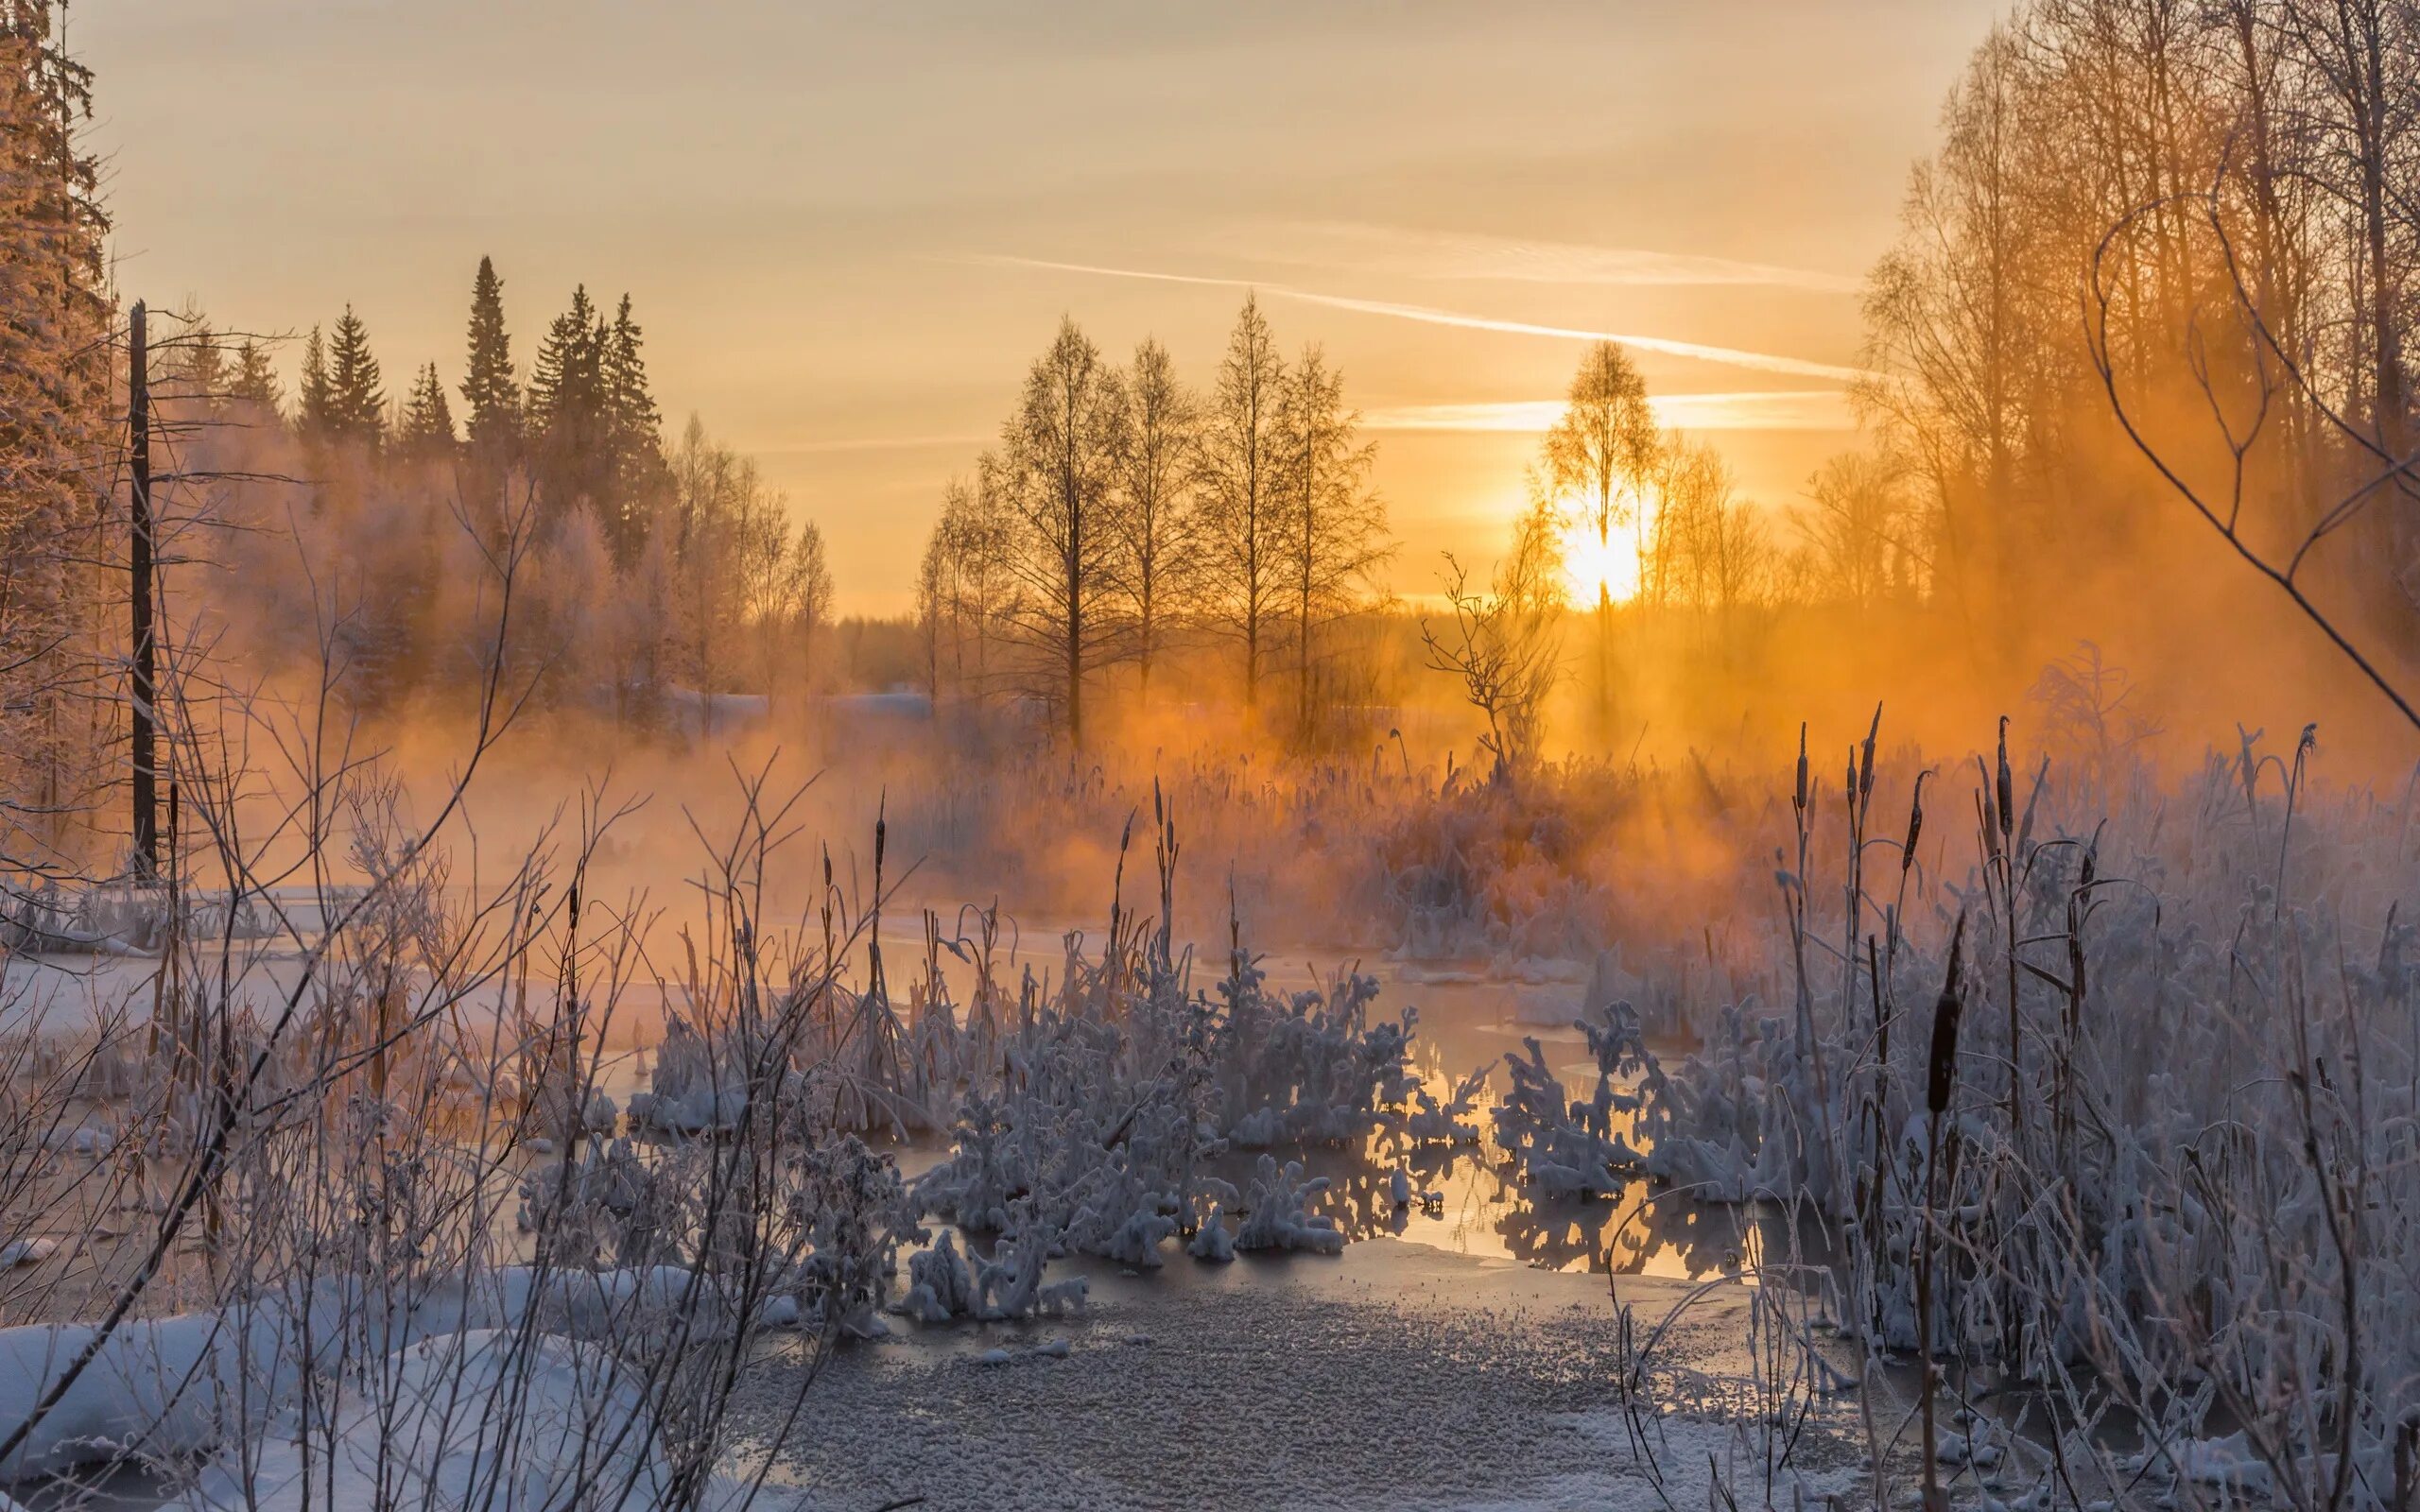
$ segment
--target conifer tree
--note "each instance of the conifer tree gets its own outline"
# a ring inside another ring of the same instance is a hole
[[[666,474],[661,441],[661,415],[650,392],[642,352],[643,333],[633,318],[631,297],[622,295],[614,320],[600,347],[600,378],[604,438],[609,472],[606,483],[612,507],[605,524],[618,562],[629,563],[645,538],[648,517]]]
[[[482,256],[475,281],[468,335],[468,354],[461,392],[466,404],[466,440],[475,451],[490,457],[510,457],[518,449],[522,435],[521,393],[514,376],[501,300],[502,282],[489,257]]]
[[[224,345],[206,318],[197,314],[189,316],[187,329],[168,343],[167,360],[154,383],[160,387],[161,397],[182,399],[198,404],[214,404],[226,398],[228,372]]]
[[[583,499],[594,505],[602,494],[605,419],[602,357],[610,335],[582,285],[576,288],[570,307],[551,323],[538,354],[527,390],[527,415],[541,494],[552,509],[562,512]]]
[[[305,441],[323,443],[333,438],[332,387],[328,370],[325,345],[320,329],[315,325],[308,334],[302,365],[296,426]]]
[[[439,460],[450,456],[458,441],[447,396],[433,362],[425,365],[418,375],[403,415],[397,441],[406,455],[418,461]]]
[[[326,370],[329,439],[357,443],[374,452],[383,441],[385,399],[378,362],[370,350],[365,325],[348,304],[327,347]]]
[[[234,365],[228,382],[228,395],[232,401],[260,405],[272,415],[279,413],[283,404],[282,388],[268,352],[256,341],[247,337],[236,349]]]

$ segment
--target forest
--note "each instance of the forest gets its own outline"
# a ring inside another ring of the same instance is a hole
[[[2406,0],[2024,0],[1979,27],[1857,292],[1844,428],[1789,497],[1751,490],[1737,431],[1686,424],[1653,344],[1530,324],[1556,391],[1478,558],[1381,490],[1394,376],[1343,364],[1321,311],[1249,286],[1201,351],[1071,306],[1017,369],[967,370],[996,427],[919,475],[923,508],[785,492],[773,465],[662,397],[614,243],[581,249],[596,288],[533,289],[506,236],[458,248],[458,345],[388,351],[353,303],[240,330],[202,290],[149,305],[95,133],[111,98],[54,0],[0,0],[0,1480],[27,1506],[1323,1506],[2420,1507],[2420,2]],[[888,579],[850,581],[831,539],[881,516]]]

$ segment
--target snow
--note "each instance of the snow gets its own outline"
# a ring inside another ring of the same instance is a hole
[[[354,1328],[396,1345],[378,1379],[401,1383],[407,1413],[422,1412],[414,1395],[438,1391],[443,1369],[467,1369],[466,1389],[518,1357],[460,1341],[519,1337],[560,1340],[566,1348],[610,1337],[625,1347],[643,1343],[649,1330],[685,1316],[691,1329],[716,1329],[720,1312],[712,1289],[680,1269],[567,1273],[512,1266],[467,1281],[427,1286],[401,1314],[374,1288],[324,1282],[294,1300],[275,1294],[218,1311],[128,1320],[112,1331],[4,1468],[11,1479],[44,1477],[132,1456],[158,1461],[211,1456],[237,1442],[273,1435],[292,1406],[306,1355],[323,1371]],[[0,1328],[0,1423],[22,1423],[96,1336],[95,1325],[74,1323]],[[542,1400],[576,1377],[596,1377],[599,1367],[556,1350],[539,1357],[533,1385]],[[427,1441],[432,1474],[451,1451],[433,1431]]]
[[[479,1329],[421,1341],[390,1356],[375,1374],[376,1391],[349,1390],[334,1410],[333,1430],[320,1430],[307,1455],[284,1424],[270,1423],[251,1455],[211,1458],[183,1493],[192,1507],[233,1512],[370,1512],[393,1505],[485,1506],[495,1512],[536,1512],[594,1500],[636,1510],[670,1506],[673,1479],[654,1438],[642,1386],[610,1353],[596,1346],[508,1329]]]

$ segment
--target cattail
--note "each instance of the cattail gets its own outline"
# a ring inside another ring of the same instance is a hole
[[[1878,702],[1869,730],[1861,746],[1861,771],[1858,782],[1859,799],[1863,799],[1870,797],[1874,781],[1876,749],[1883,706]]]
[[[1795,779],[1794,806],[1802,815],[1807,806],[1809,771],[1806,747],[1806,724],[1802,722]]]
[[[1944,987],[1936,1005],[1930,1050],[1927,1109],[1937,1119],[1947,1110],[1956,1080],[1957,1041],[1962,1005],[1959,988],[1965,915],[1962,909],[1955,927]]]
[[[2009,719],[2004,714],[1999,720],[1996,775],[1996,799],[1998,824],[2003,835],[2012,835],[2014,831],[2014,817],[2013,799],[2013,776],[2008,755],[2007,733]]]
[[[1908,830],[1902,849],[1902,867],[1903,874],[1912,868],[1921,833],[1924,815],[1922,804],[1923,784],[1927,772],[1921,770],[1916,774]]]

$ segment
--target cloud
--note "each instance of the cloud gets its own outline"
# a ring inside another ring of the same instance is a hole
[[[1437,280],[1637,286],[1761,286],[1827,294],[1855,294],[1862,282],[1853,275],[1703,255],[1458,232],[1420,231],[1351,222],[1282,222],[1270,234],[1254,236],[1258,255],[1290,238],[1310,246],[1282,260],[1304,266],[1338,266],[1364,272]]]
[[[1867,375],[1860,369],[1734,348],[1646,335],[1487,318],[1423,305],[1334,295],[1247,279],[1171,273],[1053,261],[1001,254],[972,254],[964,260],[981,264],[1136,280],[1255,290],[1265,295],[1331,308],[1455,328],[1578,341],[1612,341],[1634,350],[1788,375],[1850,382]]]
[[[1674,393],[1651,395],[1649,402],[1660,425],[1686,431],[1730,430],[1845,431],[1856,428],[1845,390],[1837,389]],[[1553,425],[1565,408],[1563,399],[1392,406],[1364,414],[1365,426],[1378,430],[1543,433]]]

